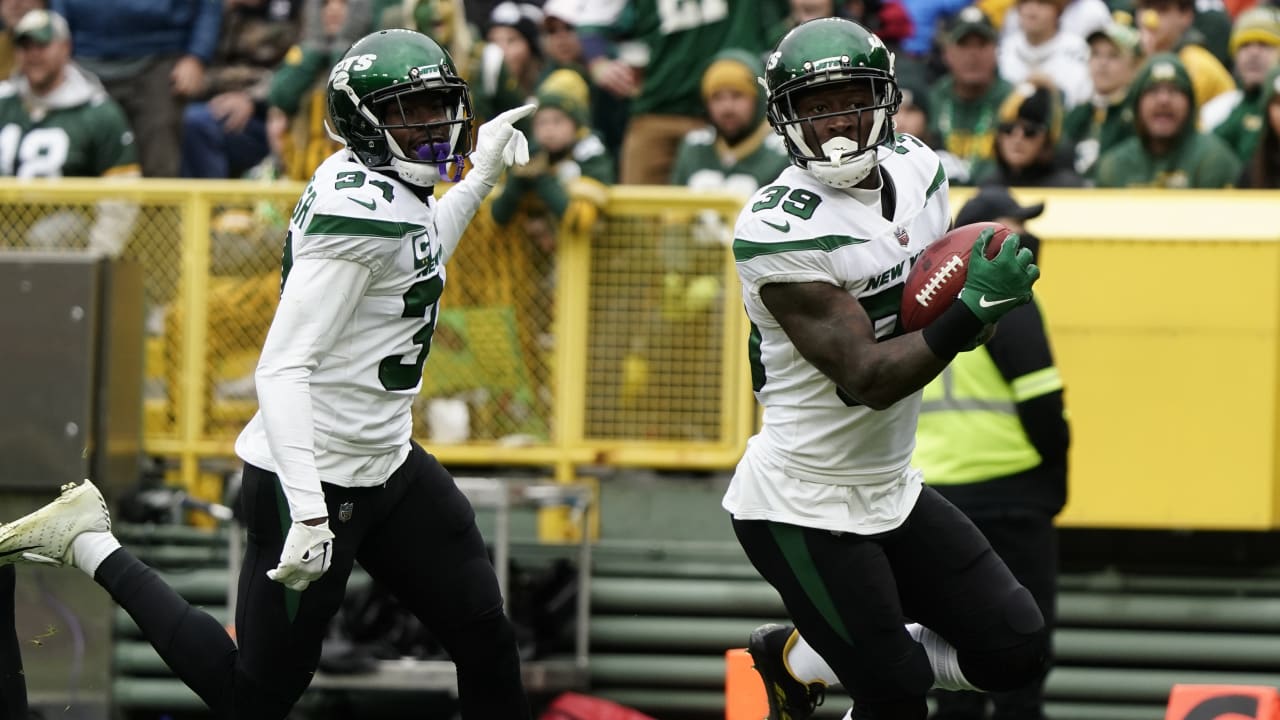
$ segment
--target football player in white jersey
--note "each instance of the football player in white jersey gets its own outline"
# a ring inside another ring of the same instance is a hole
[[[969,520],[928,486],[910,464],[922,388],[958,353],[977,344],[1005,312],[1030,300],[1038,270],[1014,235],[991,261],[982,254],[991,234],[978,238],[960,300],[923,331],[903,333],[896,323],[904,281],[914,258],[949,229],[948,183],[938,157],[915,137],[895,135],[892,119],[900,101],[891,54],[877,36],[850,20],[824,18],[799,25],[782,39],[765,66],[769,121],[786,142],[793,164],[751,198],[735,225],[734,253],[752,330],[749,348],[754,390],[764,410],[762,430],[750,440],[723,500],[741,545],[760,574],[778,591],[796,628],[769,624],[754,631],[747,645],[766,686],[771,720],[808,718],[829,684],[840,683],[855,702],[847,718],[924,720],[929,687],[1007,689],[1038,679],[1048,641],[1040,611]]]
[[[471,94],[446,51],[426,36],[407,30],[386,30],[361,38],[332,70],[327,88],[330,120],[345,146],[320,165],[293,212],[284,247],[281,300],[255,372],[260,409],[237,440],[236,451],[245,462],[241,499],[248,540],[238,591],[235,643],[213,617],[193,608],[112,537],[105,502],[91,482],[67,488],[55,502],[0,529],[0,565],[20,560],[77,566],[93,577],[127,610],[167,664],[221,719],[278,720],[286,717],[311,680],[330,618],[338,611],[355,560],[423,622],[456,663],[461,715],[469,720],[530,718],[531,712],[522,686],[516,640],[470,504],[440,463],[411,440],[411,403],[419,388],[445,281],[445,266],[476,209],[507,166],[528,162],[528,142],[511,124],[533,112],[532,104],[503,113],[480,128],[473,153]],[[457,180],[469,154],[473,169],[440,200],[433,199],[432,186],[443,178]]]

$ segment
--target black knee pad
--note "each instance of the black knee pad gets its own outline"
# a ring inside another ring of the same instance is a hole
[[[1049,658],[1049,632],[1035,600],[1026,588],[1018,586],[1008,597],[1002,609],[1003,625],[984,650],[967,650],[961,653],[959,659],[962,671],[967,679],[979,688],[989,691],[1005,691],[1018,689],[1040,680],[1047,673]]]

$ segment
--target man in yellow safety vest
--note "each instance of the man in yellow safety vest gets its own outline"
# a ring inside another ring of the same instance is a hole
[[[1019,581],[1033,594],[1048,627],[1053,628],[1058,561],[1054,519],[1066,501],[1069,430],[1063,403],[1063,384],[1055,364],[1038,302],[1016,308],[1002,319],[993,338],[975,351],[960,354],[924,390],[914,462],[923,471],[925,480],[973,520]],[[975,720],[986,717],[985,706],[989,699],[994,706],[993,720],[1035,720],[1043,718],[1043,679],[1022,690],[987,695],[971,692],[939,692],[934,720]],[[996,220],[1017,233],[1040,261],[1039,241],[1025,230],[1024,222],[1043,213],[1043,204],[1020,206],[1005,187],[985,187],[959,211],[956,226]]]

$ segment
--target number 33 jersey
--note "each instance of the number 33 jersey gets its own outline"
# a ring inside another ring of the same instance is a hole
[[[385,480],[407,453],[412,427],[412,404],[420,386],[445,282],[445,247],[437,236],[434,199],[420,200],[411,188],[392,177],[370,171],[340,150],[321,164],[295,207],[286,237],[282,263],[282,284],[286,297],[292,283],[307,279],[290,274],[295,265],[306,260],[335,260],[356,263],[370,272],[363,294],[345,299],[350,318],[336,331],[331,348],[317,356],[307,356],[304,348],[284,350],[287,366],[319,359],[308,380],[313,411],[316,464],[322,481],[343,485],[373,485]],[[268,444],[262,411],[258,411],[237,440],[237,455],[254,464],[276,472]],[[276,334],[284,316],[278,311],[271,333]]]
[[[920,401],[919,391],[880,412],[861,405],[803,357],[760,298],[761,287],[774,283],[827,283],[844,289],[863,306],[881,341],[899,334],[897,319],[905,278],[918,254],[946,232],[950,221],[946,176],[935,153],[910,136],[899,136],[896,150],[882,150],[880,166],[893,186],[891,217],[885,218],[888,192],[832,189],[798,167],[787,167],[773,183],[756,192],[738,218],[733,249],[751,329],[748,351],[754,392],[764,409],[762,430],[750,440],[724,505],[739,519],[766,519],[840,531],[875,532],[895,527],[918,495],[905,486],[920,483],[908,474]]]

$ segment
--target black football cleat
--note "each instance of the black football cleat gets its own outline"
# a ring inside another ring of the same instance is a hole
[[[793,627],[776,624],[766,624],[755,629],[750,636],[747,649],[753,660],[755,669],[760,675],[765,686],[769,710],[768,720],[807,720],[824,701],[824,687],[822,683],[805,684],[795,678],[786,666],[785,655],[798,637]]]

